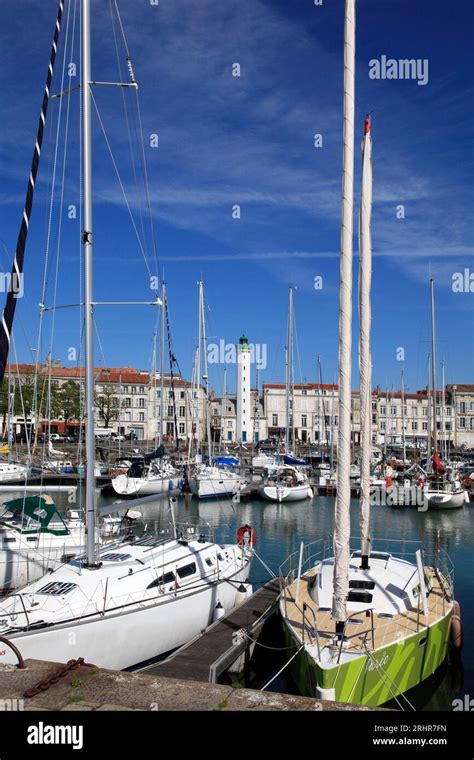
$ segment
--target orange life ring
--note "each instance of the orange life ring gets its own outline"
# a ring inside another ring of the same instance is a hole
[[[243,546],[245,545],[245,535],[248,534],[249,536],[249,545],[254,546],[256,543],[256,530],[247,524],[240,527],[237,532],[237,541],[238,545]]]

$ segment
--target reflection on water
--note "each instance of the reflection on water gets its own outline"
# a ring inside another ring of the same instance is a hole
[[[423,684],[408,694],[411,703],[418,709],[451,710],[454,698],[474,693],[474,655],[470,644],[470,635],[474,630],[474,606],[472,602],[472,561],[474,554],[474,511],[470,505],[451,512],[419,512],[414,508],[394,509],[384,505],[373,507],[371,513],[372,537],[376,538],[423,542],[428,550],[437,544],[445,549],[455,566],[455,595],[461,606],[465,642],[462,665],[454,658]],[[176,512],[176,522],[207,523],[213,530],[217,541],[235,541],[238,527],[245,523],[252,525],[257,531],[257,552],[277,575],[280,565],[288,555],[296,551],[301,540],[308,542],[329,536],[334,528],[334,498],[317,496],[314,500],[285,504],[260,501],[252,501],[235,504],[229,499],[200,502],[179,497]],[[149,529],[167,530],[169,524],[168,500],[158,500],[138,507]],[[117,503],[114,498],[100,497],[99,503],[105,512],[133,508],[133,501]],[[268,576],[261,563],[254,561],[250,580],[255,584],[264,582]],[[276,690],[296,691],[288,676],[284,674],[270,686]],[[351,535],[356,536],[358,532],[358,502],[354,500],[351,506]],[[67,494],[60,494],[55,500],[59,507],[68,507]],[[274,673],[285,663],[276,654]],[[253,682],[259,683],[258,672]],[[83,497],[78,492],[78,501]]]

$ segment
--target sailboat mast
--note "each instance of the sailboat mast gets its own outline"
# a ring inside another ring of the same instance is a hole
[[[371,217],[372,213],[372,144],[370,115],[365,120],[362,148],[362,188],[359,221],[359,314],[360,329],[359,342],[361,428],[360,461],[360,521],[361,543],[361,567],[368,570],[370,551],[370,465],[372,417],[371,402],[371,355],[370,342],[371,320],[371,304],[370,300],[372,269]]]
[[[82,84],[83,154],[83,218],[84,222],[83,237],[84,260],[85,348],[85,427],[86,449],[86,501],[87,547],[87,564],[93,566],[96,562],[95,535],[95,483],[94,468],[95,450],[94,427],[94,354],[93,331],[93,257],[92,234],[92,146],[91,123],[91,94],[90,90],[91,74],[90,25],[90,0],[82,0]]]
[[[437,450],[437,436],[436,413],[436,356],[435,333],[435,315],[434,292],[434,283],[433,278],[430,279],[431,295],[431,313],[432,333],[431,337],[432,343],[432,362],[431,366],[432,374],[433,404],[433,440],[434,454]]]
[[[338,413],[339,420],[338,439],[337,494],[336,498],[334,547],[335,551],[334,578],[334,588],[332,608],[332,616],[336,622],[336,633],[342,636],[346,618],[346,604],[349,588],[348,580],[350,551],[350,464],[351,442],[351,389],[352,301],[353,222],[354,146],[355,74],[355,0],[345,0],[344,48],[343,153],[341,240],[339,306],[339,390]]]
[[[200,320],[201,322],[200,333],[202,337],[203,359],[203,373],[202,377],[205,385],[205,400],[206,406],[205,413],[206,427],[207,443],[208,441],[207,449],[209,464],[211,463],[212,455],[212,445],[211,434],[209,400],[209,382],[208,373],[207,350],[207,341],[205,321],[204,299],[203,288],[203,284],[201,281],[199,290],[200,300]]]
[[[406,447],[405,424],[405,404],[404,381],[404,373],[402,369],[401,376],[401,392],[402,414],[402,443],[403,461],[405,464],[406,456]]]
[[[161,334],[160,341],[161,339],[160,352],[160,418],[159,423],[160,427],[159,434],[159,446],[161,446],[163,442],[163,426],[164,404],[164,376],[165,354],[165,310],[166,288],[164,280],[162,283],[162,293],[161,298],[162,302],[161,327]]]
[[[444,359],[441,363],[442,382],[441,411],[441,415],[442,449],[442,456],[447,460],[447,453],[445,421],[445,364]]]
[[[290,402],[291,380],[292,352],[291,348],[292,344],[292,332],[293,310],[293,290],[290,286],[289,293],[288,324],[286,359],[286,419],[285,442],[285,453],[289,453],[289,441],[290,419]]]

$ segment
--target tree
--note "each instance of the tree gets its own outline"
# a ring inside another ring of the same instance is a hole
[[[82,411],[81,406],[81,387],[79,383],[73,380],[70,380],[66,382],[57,390],[55,407],[56,405],[59,410],[59,412],[66,422],[70,420],[80,420]]]
[[[101,392],[95,394],[95,405],[98,409],[100,418],[104,421],[104,427],[108,428],[111,422],[119,419],[121,406],[117,397],[118,391],[117,387],[113,385],[106,385],[108,386],[103,386]]]

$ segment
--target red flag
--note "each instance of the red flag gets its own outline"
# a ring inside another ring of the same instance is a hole
[[[433,467],[434,469],[437,474],[443,474],[445,473],[445,469],[442,464],[439,455],[437,451],[435,451],[433,457]]]

